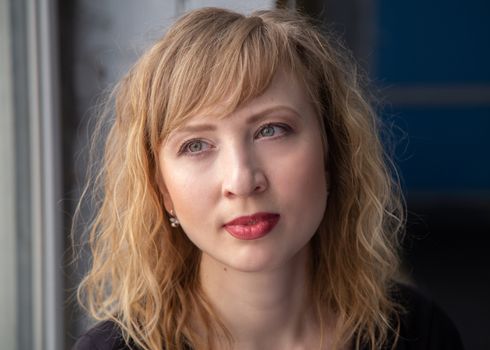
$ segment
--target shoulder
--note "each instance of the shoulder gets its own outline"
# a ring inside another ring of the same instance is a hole
[[[113,321],[104,321],[97,324],[78,339],[72,350],[127,350],[132,349],[125,342],[118,326]]]
[[[401,350],[431,349],[458,350],[463,349],[463,347],[460,335],[455,325],[445,312],[431,299],[425,296],[415,288],[407,285],[398,284],[393,294],[393,298],[406,310],[400,313],[400,337],[396,349]]]

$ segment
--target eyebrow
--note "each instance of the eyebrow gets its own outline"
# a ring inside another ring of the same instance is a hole
[[[298,118],[301,118],[301,114],[293,108],[288,106],[280,105],[264,109],[264,110],[257,113],[248,118],[247,123],[248,124],[252,124],[260,120],[265,118],[267,115],[277,111],[286,110]]]
[[[275,106],[267,108],[249,117],[246,122],[248,125],[253,124],[260,120],[265,118],[269,114],[277,111],[286,110],[295,115],[296,117],[301,118],[301,115],[294,108],[286,106],[281,105],[279,106]],[[175,131],[181,133],[189,132],[212,131],[216,130],[217,128],[215,124],[198,124],[194,125],[187,125]]]

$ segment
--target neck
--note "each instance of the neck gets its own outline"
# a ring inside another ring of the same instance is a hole
[[[240,349],[275,349],[312,348],[311,343],[318,344],[318,332],[308,288],[308,264],[310,253],[309,247],[306,247],[284,266],[266,271],[254,272],[246,272],[235,270],[222,264],[203,253],[200,268],[200,277],[203,290],[225,325],[233,336],[235,348]]]

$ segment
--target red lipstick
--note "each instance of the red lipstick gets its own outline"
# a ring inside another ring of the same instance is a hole
[[[280,218],[280,214],[266,213],[257,213],[250,216],[245,216],[239,217],[225,224],[224,227],[231,235],[240,240],[252,240],[260,238],[269,233],[276,225]]]

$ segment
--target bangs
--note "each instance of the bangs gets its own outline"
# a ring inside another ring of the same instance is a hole
[[[219,118],[226,117],[240,105],[261,94],[266,90],[279,67],[291,71],[296,71],[295,67],[299,66],[287,37],[279,28],[265,22],[258,16],[246,17],[232,13],[225,17],[221,15],[217,16],[215,10],[214,15],[204,20],[200,19],[187,33],[173,33],[181,27],[177,25],[169,35],[173,41],[176,35],[182,38],[174,49],[173,62],[167,86],[169,90],[160,92],[168,95],[166,110],[161,113],[163,123],[160,130],[160,140],[165,139],[170,132],[180,127],[192,117],[209,113]],[[183,21],[191,21],[193,18],[183,18]]]

